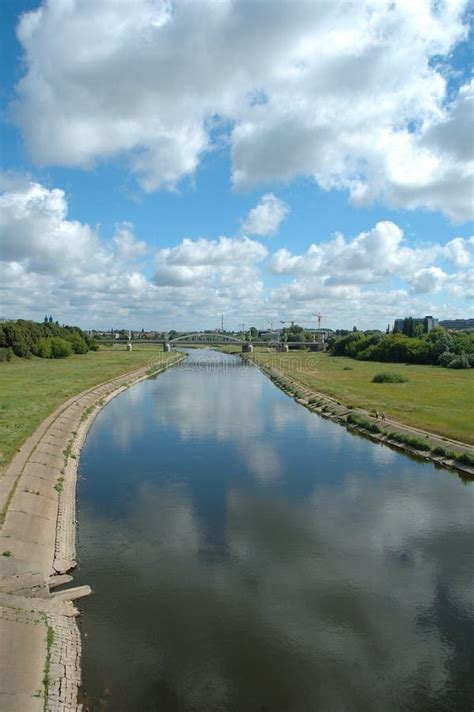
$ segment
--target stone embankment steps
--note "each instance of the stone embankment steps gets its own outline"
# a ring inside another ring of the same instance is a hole
[[[356,430],[370,439],[384,443],[399,450],[430,460],[445,467],[457,470],[470,478],[474,478],[474,468],[449,458],[402,443],[390,438],[390,434],[410,434],[426,440],[432,448],[449,446],[459,454],[467,453],[474,458],[474,447],[464,443],[438,435],[388,419],[380,420],[367,411],[357,408],[349,409],[330,396],[310,389],[292,377],[277,368],[259,363],[242,354],[242,356],[271,378],[278,378],[282,384],[282,389],[290,393],[297,392],[296,400],[310,410],[345,425],[352,430]],[[372,433],[351,424],[347,417],[351,414],[359,415],[371,423],[377,424],[383,428],[383,433]],[[309,403],[312,398],[318,399],[319,403]]]
[[[70,399],[45,420],[22,447],[0,482],[0,509],[5,515],[0,535],[0,712],[40,712],[78,711],[77,695],[80,682],[80,638],[75,619],[78,613],[71,601],[92,592],[88,586],[58,591],[53,590],[73,580],[66,572],[75,566],[76,485],[78,458],[89,428],[95,416],[102,406],[130,385],[150,376],[148,366],[94,387]],[[152,373],[158,373],[186,358],[181,356],[173,360],[157,365]]]

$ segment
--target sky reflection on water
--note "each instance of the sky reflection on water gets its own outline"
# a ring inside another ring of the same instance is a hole
[[[387,448],[353,436],[339,426],[315,416],[282,394],[255,369],[240,367],[235,359],[211,352],[191,351],[192,365],[142,383],[121,394],[100,413],[90,433],[81,460],[79,535],[80,579],[91,584],[96,594],[83,602],[84,675],[90,710],[277,712],[372,710],[467,710],[473,691],[471,674],[473,621],[472,580],[473,489],[453,474],[411,460]],[[205,370],[201,360],[212,359],[213,367]],[[233,368],[216,368],[216,363],[231,363]]]

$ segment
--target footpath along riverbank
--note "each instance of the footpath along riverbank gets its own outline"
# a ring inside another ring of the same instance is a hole
[[[471,445],[447,438],[388,419],[377,417],[368,411],[358,408],[348,408],[327,394],[312,390],[290,375],[275,367],[259,361],[254,354],[241,354],[241,358],[253,364],[266,375],[282,390],[306,408],[338,423],[359,434],[419,458],[430,460],[443,467],[456,470],[468,479],[474,479],[474,449]]]
[[[83,708],[77,701],[81,677],[81,643],[76,621],[78,613],[72,601],[91,592],[88,586],[64,589],[64,585],[72,581],[69,571],[75,567],[76,509],[76,486],[78,459],[89,428],[100,409],[121,392],[139,381],[158,374],[186,358],[183,354],[163,355],[161,360],[89,389],[65,402],[43,422],[21,448],[11,463],[0,482],[0,711],[5,712],[78,712]]]

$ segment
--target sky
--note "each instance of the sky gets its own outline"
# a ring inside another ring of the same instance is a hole
[[[465,0],[274,0],[1,0],[0,5],[0,317],[42,319],[44,315],[88,329],[213,329],[221,326],[235,330],[242,324],[275,329],[288,320],[315,327],[317,312],[327,328],[384,328],[396,318],[431,314],[441,319],[474,317],[474,302],[472,5]]]

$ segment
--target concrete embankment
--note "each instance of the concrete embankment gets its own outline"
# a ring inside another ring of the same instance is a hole
[[[76,619],[78,612],[71,601],[90,592],[90,587],[84,586],[54,592],[55,588],[69,583],[73,578],[66,573],[75,567],[76,486],[78,459],[89,428],[98,411],[111,399],[131,385],[180,362],[186,356],[178,354],[175,359],[160,362],[137,370],[90,389],[70,399],[45,420],[19,451],[0,482],[0,511],[2,515],[0,535],[0,711],[5,712],[77,712],[82,709],[77,700],[81,677],[80,661],[81,645]]]
[[[447,438],[388,419],[381,419],[362,409],[348,408],[330,396],[310,389],[291,376],[274,367],[260,363],[243,353],[241,357],[254,365],[269,377],[276,385],[302,405],[324,417],[332,420],[364,436],[416,457],[431,461],[444,467],[455,470],[467,479],[474,479],[474,448],[467,444]]]

